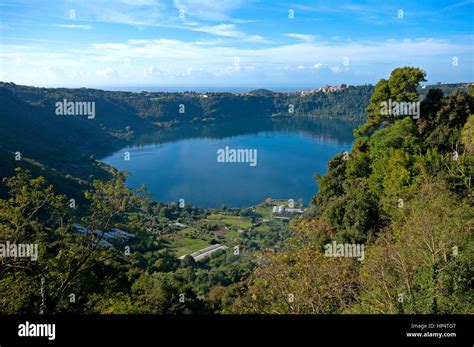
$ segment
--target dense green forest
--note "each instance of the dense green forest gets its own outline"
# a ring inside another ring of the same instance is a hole
[[[473,313],[474,297],[472,290],[473,266],[473,206],[472,175],[474,167],[474,141],[473,89],[468,93],[460,91],[445,97],[440,89],[432,89],[421,102],[421,118],[387,116],[380,113],[380,101],[390,99],[409,102],[420,99],[416,87],[425,77],[425,72],[415,68],[401,68],[393,71],[389,79],[383,79],[376,85],[368,108],[369,118],[358,130],[358,136],[349,155],[340,154],[330,161],[328,174],[317,178],[319,191],[314,198],[312,212],[305,220],[295,224],[293,233],[284,251],[265,257],[266,266],[259,267],[247,283],[246,292],[232,305],[231,312],[265,313]],[[360,244],[366,247],[363,261],[348,257],[326,257],[324,246],[334,241],[338,243]]]
[[[224,93],[203,98],[198,94],[108,92],[88,89],[71,90],[34,88],[3,84],[0,88],[2,107],[0,111],[2,190],[0,202],[0,243],[39,244],[38,259],[4,257],[0,259],[0,313],[72,312],[81,313],[468,313],[473,311],[473,222],[472,175],[474,167],[474,90],[437,89],[421,90],[419,85],[425,78],[425,71],[407,67],[394,70],[388,79],[382,79],[376,86],[350,87],[346,91],[304,97],[263,92],[241,96]],[[275,116],[294,102],[296,116],[364,117],[366,107],[367,120],[359,129],[351,152],[338,155],[328,163],[328,174],[317,178],[318,191],[305,215],[285,221],[272,218],[271,207],[283,203],[272,200],[244,209],[207,210],[191,206],[167,205],[152,201],[144,189],[132,190],[125,185],[126,175],[96,161],[94,155],[121,145],[151,126],[167,127],[178,122],[233,117]],[[102,107],[114,116],[88,120],[77,116],[67,119],[54,116],[54,101],[65,97],[96,101],[98,116]],[[397,117],[380,113],[380,102],[390,99],[399,102],[421,102],[421,118]],[[364,257],[327,256],[326,245],[334,243],[364,246]],[[227,246],[203,261],[196,261],[188,254],[201,247],[216,244]],[[184,118],[178,111],[181,102],[187,106]],[[29,154],[20,160],[14,160],[16,151]]]

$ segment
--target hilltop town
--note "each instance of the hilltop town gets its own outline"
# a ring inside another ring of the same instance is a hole
[[[346,84],[342,84],[338,86],[331,86],[327,85],[324,87],[299,92],[300,95],[303,96],[311,95],[319,93],[331,93],[335,92],[342,91],[348,88]]]

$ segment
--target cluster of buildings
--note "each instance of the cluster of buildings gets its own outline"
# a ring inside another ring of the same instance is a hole
[[[347,89],[347,85],[346,84],[342,84],[339,86],[331,86],[327,85],[327,86],[310,90],[300,92],[300,95],[303,96],[311,95],[322,92],[324,93],[328,93],[340,91]]]
[[[282,214],[280,215],[287,214],[301,214],[305,212],[305,210],[300,208],[290,208],[284,205],[279,205],[281,206],[273,206],[272,213],[275,214]]]

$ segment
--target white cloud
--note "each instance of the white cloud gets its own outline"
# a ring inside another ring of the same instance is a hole
[[[137,26],[159,26],[161,22],[169,22],[171,17],[165,13],[167,6],[159,1],[149,0],[123,0],[113,2],[113,6],[108,5],[102,1],[82,1],[75,4],[74,8],[76,11],[76,19],[83,22],[95,22],[114,23]],[[178,18],[178,14],[171,18],[172,19]]]
[[[150,77],[157,76],[164,73],[163,72],[163,71],[152,65],[150,65],[144,69],[144,74],[143,72],[144,77]]]
[[[1,46],[0,57],[5,63],[2,69],[12,80],[29,84],[43,84],[43,80],[53,78],[58,81],[79,83],[83,85],[100,84],[104,78],[110,83],[125,84],[136,84],[145,78],[150,83],[196,83],[207,84],[215,82],[224,83],[246,83],[250,81],[272,81],[276,83],[298,83],[298,81],[320,81],[325,78],[340,76],[342,84],[351,76],[357,76],[364,82],[370,82],[376,76],[385,76],[392,69],[402,64],[419,66],[425,69],[429,76],[431,65],[449,69],[453,51],[458,56],[472,56],[474,48],[467,44],[458,44],[429,38],[408,40],[387,40],[375,42],[328,43],[302,42],[290,44],[263,46],[251,49],[244,46],[229,45],[227,41],[213,40],[209,46],[200,41],[192,42],[160,38],[158,39],[133,39],[122,42],[103,42],[73,49],[52,51],[41,46]],[[73,79],[68,71],[81,71],[85,74],[90,72],[89,79],[77,74]],[[341,66],[342,59],[349,56],[351,67]],[[21,70],[13,64],[19,57],[23,62]],[[239,70],[234,66],[236,56],[239,60]],[[37,73],[33,75],[35,68]]]
[[[101,77],[99,78],[109,79],[114,76],[116,76],[118,75],[116,71],[110,67],[104,68],[106,69],[96,71],[97,76]]]
[[[248,34],[237,28],[235,24],[240,24],[259,21],[258,20],[236,19],[230,16],[231,12],[243,5],[245,1],[237,0],[174,0],[173,4],[166,4],[159,1],[149,0],[122,0],[118,2],[114,2],[114,6],[104,6],[103,1],[88,1],[79,3],[75,6],[77,20],[85,22],[117,23],[117,24],[133,26],[137,28],[152,27],[162,27],[172,29],[197,31],[212,35],[238,39],[250,42],[267,42],[261,35]],[[90,29],[91,25],[75,24],[56,25],[65,28]],[[180,18],[180,10],[184,10],[184,19]]]
[[[210,34],[221,36],[232,37],[242,37],[246,35],[242,32],[235,30],[235,25],[231,24],[220,24],[218,25],[202,25],[198,26],[194,25],[190,27],[191,30],[203,32]]]
[[[344,72],[349,70],[349,68],[348,67],[344,67],[342,68],[339,66],[331,66],[330,69],[332,72],[337,74],[338,73]]]
[[[313,42],[315,38],[313,35],[300,34],[296,33],[285,33],[284,36],[292,38],[306,42]]]
[[[46,78],[52,80],[54,80],[62,78],[65,76],[64,71],[64,70],[58,67],[54,66],[48,65],[44,70]]]
[[[232,21],[232,18],[230,17],[230,13],[241,6],[245,2],[240,0],[174,0],[174,5],[176,9],[183,9],[185,12],[185,16],[189,15],[195,18],[210,20],[224,21]]]
[[[90,25],[68,24],[57,24],[56,27],[66,28],[75,29],[79,29],[90,30],[94,27]]]
[[[236,29],[236,24],[229,24],[207,25],[200,25],[197,23],[187,23],[184,27],[190,30],[195,31],[202,32],[213,35],[226,37],[231,38],[236,38],[247,41],[252,42],[265,42],[265,40],[262,36],[258,35],[250,35]]]

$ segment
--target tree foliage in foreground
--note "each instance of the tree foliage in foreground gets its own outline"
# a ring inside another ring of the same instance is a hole
[[[283,251],[264,257],[240,297],[233,305],[233,312],[272,313],[468,313],[474,311],[474,294],[472,289],[474,220],[472,177],[474,169],[473,140],[473,125],[474,93],[455,93],[445,98],[440,90],[431,90],[422,102],[420,119],[390,117],[380,114],[380,103],[390,98],[396,101],[417,101],[416,85],[426,77],[420,69],[404,67],[393,71],[389,80],[382,79],[376,86],[368,108],[369,116],[367,122],[361,126],[351,152],[348,156],[341,154],[330,160],[327,174],[318,178],[318,192],[313,199],[314,214],[293,227],[293,235]],[[324,257],[324,245],[334,241],[339,243],[364,244],[365,256],[363,261],[342,257]],[[290,305],[287,294],[294,294],[294,300]]]

